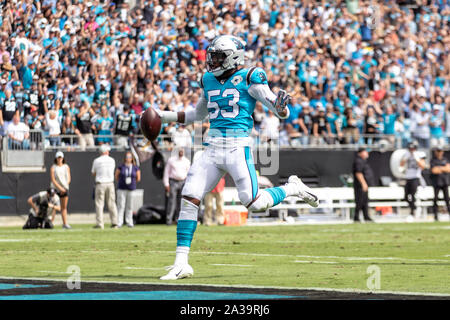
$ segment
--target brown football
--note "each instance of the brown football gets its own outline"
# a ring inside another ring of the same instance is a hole
[[[142,114],[140,120],[140,127],[143,134],[149,141],[151,141],[155,140],[158,136],[161,130],[161,125],[162,125],[160,116],[158,115],[152,107],[150,107],[143,113]]]

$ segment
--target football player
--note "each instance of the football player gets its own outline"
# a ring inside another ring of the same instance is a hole
[[[260,67],[243,68],[245,42],[234,36],[223,35],[215,38],[207,49],[207,72],[202,76],[200,84],[203,89],[203,94],[195,109],[184,112],[177,112],[156,110],[163,123],[176,122],[187,124],[209,118],[210,128],[204,152],[193,164],[189,171],[182,193],[181,207],[177,227],[177,242],[175,262],[168,268],[169,272],[160,280],[173,280],[193,276],[193,269],[187,262],[193,235],[196,229],[199,206],[205,194],[213,189],[226,172],[232,177],[238,190],[239,201],[251,211],[263,211],[280,203],[288,196],[297,196],[313,207],[318,207],[318,197],[295,175],[289,177],[288,182],[283,186],[259,190],[250,145],[251,141],[249,135],[253,127],[252,113],[258,100],[283,120],[289,116],[288,102],[291,97],[282,90],[276,96],[269,87],[266,73]]]

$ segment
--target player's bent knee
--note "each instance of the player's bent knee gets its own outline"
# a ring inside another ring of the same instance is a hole
[[[196,198],[184,195],[183,194],[183,199],[184,199],[196,205],[197,206],[199,206],[201,201],[202,200],[196,199]]]
[[[247,206],[253,201],[252,194],[250,192],[242,191],[243,192],[239,192],[238,195],[240,201],[243,205]]]

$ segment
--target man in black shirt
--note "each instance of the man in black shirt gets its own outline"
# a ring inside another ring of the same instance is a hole
[[[313,123],[309,105],[305,105],[303,108],[302,112],[300,113],[298,117],[299,131],[302,135],[302,139],[301,139],[303,144],[308,144],[308,138],[310,134],[312,131],[312,125]]]
[[[369,154],[365,148],[360,148],[358,151],[353,164],[354,187],[355,201],[355,207],[354,222],[360,222],[359,215],[360,210],[364,211],[363,212],[364,220],[367,222],[373,222],[368,213],[368,191],[369,185],[373,185],[373,172],[369,165],[367,161]]]
[[[450,164],[444,156],[444,152],[441,147],[437,147],[433,152],[433,157],[430,163],[431,176],[430,176],[434,190],[433,212],[435,217],[435,221],[438,221],[438,206],[437,204],[440,190],[443,190],[444,200],[446,204],[448,213],[450,214],[450,204],[448,190],[450,182]]]
[[[76,116],[76,132],[79,137],[79,143],[81,151],[86,151],[86,146],[90,147],[94,147],[95,145],[93,137],[92,130],[93,125],[92,123],[92,119],[95,115],[94,111],[86,101],[80,106],[79,112]]]
[[[117,113],[115,121],[115,135],[117,135],[116,144],[117,146],[121,146],[127,148],[128,148],[128,138],[132,131],[134,127],[134,122],[135,118],[133,114],[130,113],[130,109],[129,105],[124,105],[123,112]]]
[[[313,121],[313,126],[312,131],[314,139],[314,144],[319,144],[321,143],[321,139],[319,138],[323,138],[328,145],[329,141],[328,139],[331,135],[331,129],[327,119],[325,115],[325,111],[324,107],[320,105],[320,106],[317,107],[318,114],[314,117],[313,118],[312,123]]]

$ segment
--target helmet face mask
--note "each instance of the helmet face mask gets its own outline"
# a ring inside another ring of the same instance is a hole
[[[217,77],[221,76],[226,71],[234,69],[238,66],[244,64],[244,42],[237,37],[224,35],[225,36],[220,36],[214,39],[210,45],[207,50],[206,64],[208,72],[213,73]]]
[[[207,52],[207,68],[209,72],[213,72],[217,69],[223,67],[223,65],[227,57],[227,55],[225,52],[221,51],[215,52],[217,51],[209,51],[211,52]]]

